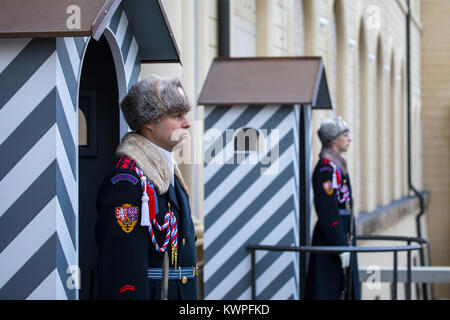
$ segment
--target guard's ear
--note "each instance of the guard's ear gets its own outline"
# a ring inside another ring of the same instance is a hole
[[[152,131],[153,130],[153,126],[152,123],[147,123],[149,124],[145,124],[144,127],[144,128],[149,130]]]

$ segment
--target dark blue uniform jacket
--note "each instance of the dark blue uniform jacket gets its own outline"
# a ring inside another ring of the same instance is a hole
[[[95,235],[99,250],[99,256],[96,270],[99,294],[101,299],[161,299],[161,280],[150,280],[147,276],[148,267],[162,267],[163,253],[157,252],[152,243],[148,228],[140,226],[142,189],[139,177],[133,170],[125,169],[118,165],[106,176],[99,189],[97,200],[98,219],[96,224]],[[175,175],[175,186],[170,185],[169,190],[164,194],[157,196],[158,212],[156,218],[162,226],[165,213],[168,212],[168,203],[177,220],[178,228],[178,266],[185,267],[196,267],[196,257],[195,232],[191,214],[188,195],[183,189]],[[198,299],[197,282],[198,276],[184,283],[180,280],[169,280],[168,299],[186,299],[193,300]],[[138,212],[134,226],[125,231],[116,218],[116,208],[125,207],[137,207],[136,212]],[[153,228],[159,247],[163,245],[166,233]],[[134,160],[127,158],[127,164],[134,164]],[[170,245],[168,249],[170,264],[171,250]],[[147,177],[150,181],[152,177]]]
[[[318,219],[314,229],[312,243],[313,246],[347,246],[346,235],[350,230],[350,223],[353,221],[353,240],[352,245],[356,246],[355,237],[355,224],[350,215],[340,215],[339,210],[346,209],[345,204],[338,201],[336,190],[331,189],[333,178],[333,168],[327,159],[320,159],[314,171],[313,176],[314,203]],[[305,299],[310,300],[338,300],[343,289],[343,273],[339,253],[311,253],[310,258],[305,291]],[[351,253],[351,265],[352,285],[353,299],[360,299],[360,292],[358,270],[357,257],[355,253]],[[350,197],[350,209],[352,206],[352,193],[350,181],[348,174],[342,177],[342,186],[347,185]]]

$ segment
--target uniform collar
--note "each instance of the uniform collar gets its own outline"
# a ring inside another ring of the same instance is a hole
[[[167,163],[170,171],[171,181],[172,186],[174,186],[174,164],[173,153],[157,145],[153,142],[150,140],[148,140],[161,154],[163,156]]]
[[[189,193],[177,165],[173,160],[172,153],[168,152],[164,153],[162,148],[160,148],[143,136],[134,132],[128,132],[123,138],[116,151],[116,156],[121,157],[119,156],[125,155],[131,158],[135,161],[137,166],[141,169],[147,178],[156,188],[159,195],[166,193],[174,180],[174,176],[177,176],[179,183],[186,193]],[[170,159],[172,160],[170,165]]]
[[[339,167],[342,171],[344,176],[348,174],[346,159],[340,154],[334,150],[330,147],[327,147],[323,148],[319,156],[321,158],[325,158],[329,160]]]

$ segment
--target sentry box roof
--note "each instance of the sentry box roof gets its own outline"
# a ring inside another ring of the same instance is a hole
[[[270,104],[293,105],[297,104],[304,105],[310,105],[315,109],[332,109],[331,101],[323,63],[321,57],[260,57],[256,58],[218,58],[214,59],[198,99],[198,105],[263,105]]]
[[[98,40],[121,2],[121,0],[2,0],[0,14],[0,38],[17,38],[21,37],[38,38],[61,37],[81,37],[90,36]],[[142,62],[181,62],[179,51],[162,5],[160,0],[123,0],[122,4],[128,18],[141,51]],[[80,13],[80,24],[74,28],[67,23],[69,18],[78,12]]]

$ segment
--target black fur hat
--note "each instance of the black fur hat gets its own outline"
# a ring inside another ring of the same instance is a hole
[[[190,112],[191,106],[179,79],[175,78],[164,78],[154,75],[152,75],[134,84],[130,89],[127,95],[121,102],[121,106],[125,119],[132,130],[139,132],[145,124],[157,121],[168,115],[179,112]]]

